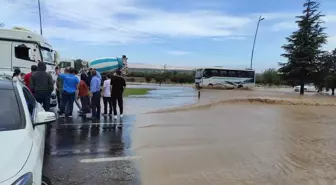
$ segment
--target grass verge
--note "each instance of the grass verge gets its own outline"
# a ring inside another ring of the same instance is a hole
[[[147,94],[150,90],[153,90],[149,88],[126,88],[123,94],[125,98],[126,97],[127,97],[131,95],[143,95]]]

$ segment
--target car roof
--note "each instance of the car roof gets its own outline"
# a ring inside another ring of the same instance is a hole
[[[0,80],[0,89],[11,90],[15,89],[14,88],[13,82],[8,80]]]

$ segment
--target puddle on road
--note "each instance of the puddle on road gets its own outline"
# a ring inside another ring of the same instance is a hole
[[[179,185],[234,184],[297,184],[301,185],[314,184],[334,184],[336,177],[336,117],[335,113],[336,107],[322,106],[303,106],[307,104],[287,105],[270,105],[241,102],[237,104],[231,103],[220,104],[203,109],[190,110],[181,112],[169,112],[157,114],[142,114],[137,117],[136,127],[133,133],[133,139],[132,148],[137,156],[142,156],[142,160],[139,162],[142,184],[151,185],[166,185],[170,184]],[[220,94],[221,98],[239,96],[240,95],[225,94]],[[335,101],[330,98],[321,98],[325,101]],[[300,97],[298,101],[306,101]]]
[[[153,89],[148,94],[144,95],[135,96],[131,96],[125,99],[125,113],[137,114],[152,111],[159,109],[176,107],[191,104],[197,102],[197,97],[196,99],[197,94],[196,90],[191,87],[187,86],[183,87],[184,86],[175,86],[143,85],[133,85],[129,87],[136,88],[149,88]]]

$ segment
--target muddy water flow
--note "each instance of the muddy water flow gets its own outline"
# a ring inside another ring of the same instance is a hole
[[[132,148],[137,156],[141,156],[141,160],[136,161],[139,165],[142,183],[146,185],[164,185],[172,184],[176,185],[249,184],[335,184],[336,175],[336,106],[304,106],[299,104],[291,105],[285,105],[254,103],[243,102],[238,104],[230,102],[198,109],[152,114],[144,114],[137,116],[136,128],[133,133],[133,141]],[[238,92],[230,93],[214,92],[207,102],[198,102],[204,104],[242,97],[253,99],[253,97],[266,97],[276,99],[276,97],[298,101],[305,101],[334,102],[333,98],[309,96],[302,98],[290,93],[276,92],[248,92]]]

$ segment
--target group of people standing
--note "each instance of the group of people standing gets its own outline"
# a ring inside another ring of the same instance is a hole
[[[80,99],[81,103],[81,110],[79,111],[80,115],[85,115],[91,112],[92,116],[89,118],[94,121],[100,119],[101,107],[101,96],[103,96],[104,107],[104,111],[103,116],[108,116],[107,111],[107,104],[110,105],[109,116],[112,116],[112,109],[114,118],[116,120],[118,115],[116,106],[118,101],[120,113],[120,119],[124,118],[123,117],[123,99],[122,97],[125,86],[126,88],[126,83],[124,79],[121,75],[121,71],[117,71],[115,75],[108,74],[106,79],[103,84],[103,89],[101,89],[102,82],[102,78],[99,72],[94,69],[90,69],[88,73],[82,73],[79,79],[76,75],[77,73],[74,68],[70,68],[66,69],[64,73],[60,73],[59,68],[56,68],[57,79],[56,88],[57,97],[59,102],[59,117],[72,117],[73,105],[76,99]]]
[[[25,84],[27,88],[31,91],[35,98],[37,102],[38,102],[43,105],[43,107],[46,111],[50,111],[50,101],[51,93],[52,93],[54,89],[54,85],[52,77],[50,73],[46,72],[46,64],[42,62],[39,62],[37,66],[32,64],[31,68],[31,72],[27,74],[21,73],[20,69],[15,69],[12,78],[13,81],[20,81]]]
[[[72,67],[64,69],[64,73],[61,73],[60,68],[56,67],[55,71],[57,76],[55,84],[50,73],[46,72],[46,64],[40,61],[37,66],[32,64],[31,68],[31,72],[27,74],[22,74],[19,69],[15,69],[12,79],[14,81],[20,81],[25,84],[35,97],[36,101],[42,104],[45,110],[46,111],[50,111],[50,100],[51,94],[56,86],[56,94],[59,108],[58,112],[60,118],[67,117],[72,117],[74,104],[79,99],[81,103],[79,115],[83,116],[89,113],[93,115],[89,118],[95,121],[100,118],[101,110],[101,97],[103,97],[104,111],[102,115],[105,116],[112,116],[116,121],[118,118],[117,103],[119,107],[120,119],[123,119],[123,94],[126,83],[119,70],[114,74],[108,74],[102,84],[102,78],[99,72],[95,69],[91,69],[86,73],[82,73],[78,77],[78,72]]]

